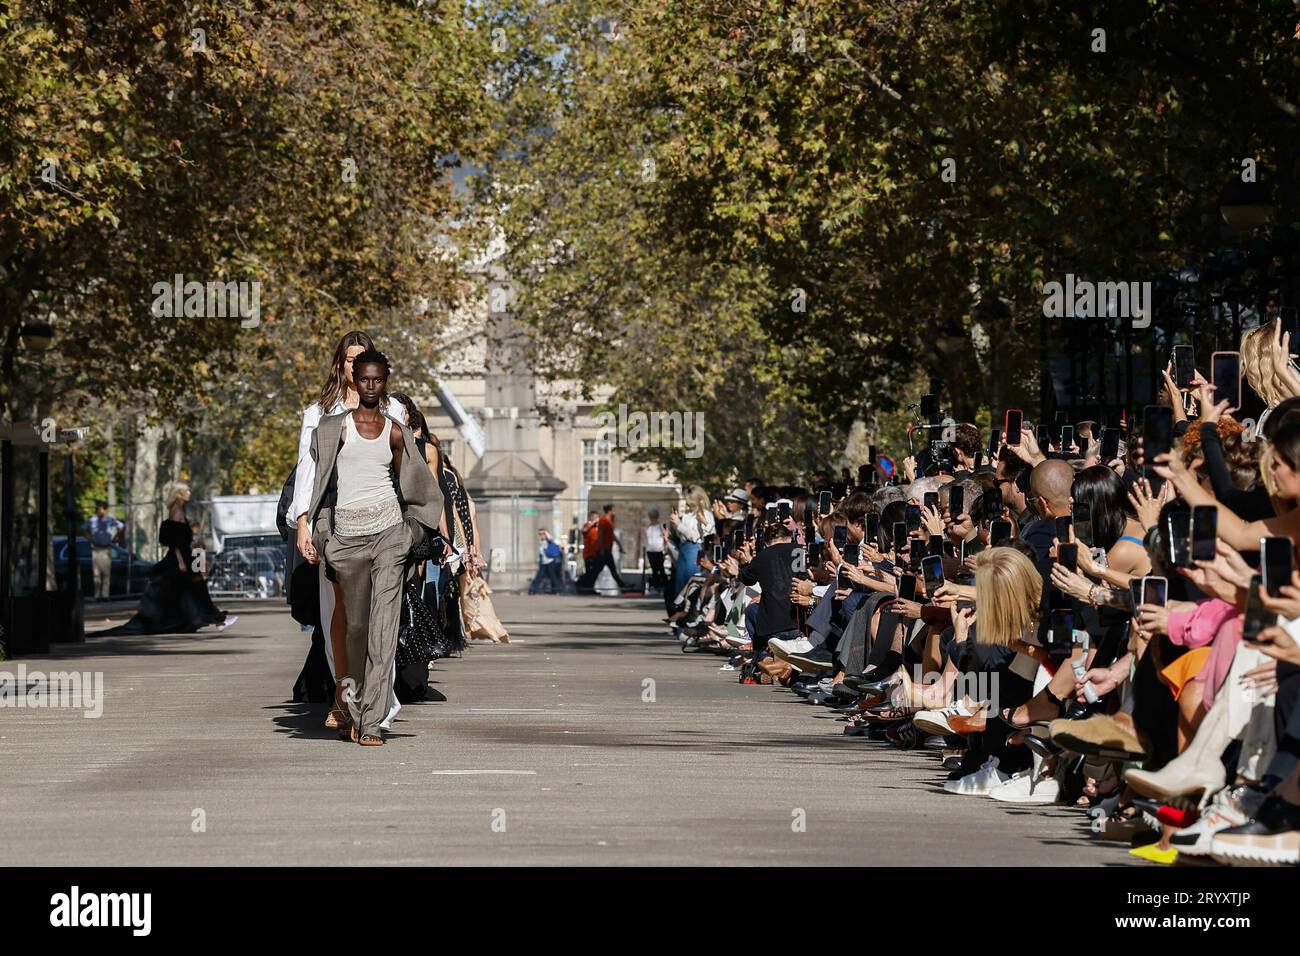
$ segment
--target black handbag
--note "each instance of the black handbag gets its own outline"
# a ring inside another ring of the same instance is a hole
[[[423,582],[417,578],[407,582],[403,589],[401,621],[399,628],[396,662],[399,669],[414,663],[424,664],[447,655],[448,647],[437,617],[423,600]]]

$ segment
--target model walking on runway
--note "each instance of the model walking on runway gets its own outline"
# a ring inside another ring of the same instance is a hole
[[[361,352],[352,360],[359,407],[323,417],[313,434],[309,457],[316,463],[314,486],[306,513],[313,553],[324,558],[327,577],[339,583],[346,615],[347,675],[341,681],[351,720],[344,732],[362,745],[383,745],[381,724],[386,722],[392,686],[403,583],[415,566],[408,556],[429,535],[437,534],[443,505],[442,494],[425,464],[411,431],[399,418],[387,416],[389,363],[384,355],[373,349]]]
[[[365,331],[353,330],[342,336],[335,348],[330,370],[322,387],[319,399],[305,409],[299,439],[298,465],[295,471],[290,523],[296,527],[296,540],[299,553],[312,564],[319,564],[320,556],[315,550],[306,514],[316,478],[316,464],[309,454],[313,435],[323,417],[357,407],[359,399],[354,380],[354,360],[361,352],[376,348],[371,338]],[[329,581],[323,573],[319,578],[320,621],[326,657],[335,681],[335,700],[324,724],[329,729],[344,729],[350,724],[347,710],[342,701],[341,681],[349,672],[346,642],[346,614],[338,583]],[[389,401],[387,412],[400,420],[403,410],[394,399]],[[389,724],[400,708],[395,695],[390,700],[390,707],[385,724]]]

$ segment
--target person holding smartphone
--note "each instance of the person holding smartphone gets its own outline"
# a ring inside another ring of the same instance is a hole
[[[783,523],[771,522],[764,529],[764,548],[739,568],[739,580],[746,585],[758,584],[761,588],[758,610],[753,619],[753,631],[751,635],[755,661],[766,653],[769,639],[795,640],[799,637],[798,622],[791,598],[796,548],[791,531]]]
[[[1154,465],[1157,474],[1171,482],[1179,495],[1190,505],[1218,505],[1218,537],[1240,552],[1256,552],[1261,538],[1272,536],[1289,537],[1293,542],[1300,539],[1300,508],[1291,508],[1271,517],[1252,521],[1243,520],[1230,508],[1218,501],[1211,491],[1202,486],[1180,453],[1159,456]],[[1281,502],[1292,503],[1300,499],[1300,418],[1289,418],[1277,428],[1263,452],[1263,460],[1268,461],[1265,483],[1270,489],[1270,494]]]
[[[1089,506],[1092,516],[1092,545],[1106,553],[1106,562],[1104,566],[1093,559],[1091,548],[1079,542],[1077,564],[1078,570],[1110,586],[1121,588],[1127,587],[1130,580],[1150,573],[1151,563],[1143,538],[1145,531],[1138,519],[1135,509],[1120,477],[1109,467],[1098,465],[1084,470],[1075,477],[1072,487],[1073,502]]]

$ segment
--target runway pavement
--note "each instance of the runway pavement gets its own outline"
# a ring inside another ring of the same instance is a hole
[[[312,864],[696,864],[1113,865],[1131,862],[1122,846],[1091,841],[1083,813],[1062,808],[1021,808],[942,793],[938,756],[841,736],[839,722],[774,687],[741,686],[713,655],[684,655],[666,634],[660,602],[642,599],[497,595],[496,604],[516,643],[470,647],[462,658],[437,662],[432,685],[446,700],[405,706],[385,748],[364,748],[340,741],[321,726],[325,707],[287,702],[309,641],[280,603],[224,605],[241,618],[222,634],[96,639],[0,667],[103,672],[103,716],[90,720],[74,709],[0,709],[0,841],[7,864],[119,865]]]

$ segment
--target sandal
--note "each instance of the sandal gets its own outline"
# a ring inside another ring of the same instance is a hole
[[[360,734],[354,724],[350,730],[340,732],[339,736],[341,740],[347,740],[365,746],[380,746],[386,744],[382,736],[367,734]]]
[[[1024,731],[1036,727],[1047,727],[1052,720],[1033,720],[1022,724],[1016,722],[1011,718],[1017,708],[1004,708],[1000,713],[1001,720],[1015,731]],[[1055,706],[1058,712],[1058,716],[1064,716],[1068,706],[1065,702],[1052,693],[1049,688],[1044,688],[1043,693],[1047,700]]]
[[[344,731],[348,730],[352,725],[351,715],[340,702],[344,691],[342,681],[336,681],[336,688],[334,704],[328,713],[323,726],[328,729]]]

